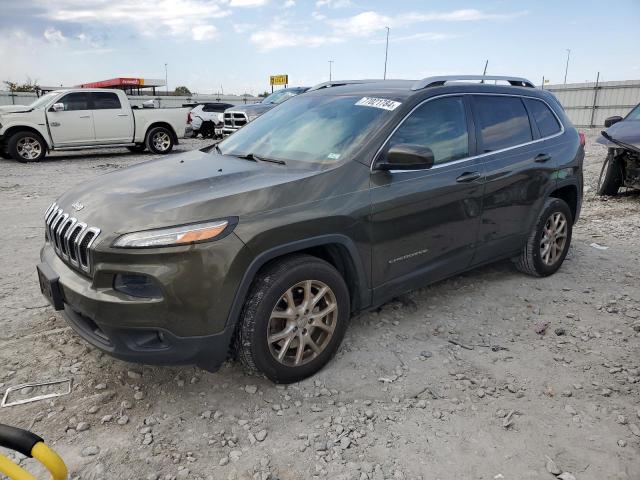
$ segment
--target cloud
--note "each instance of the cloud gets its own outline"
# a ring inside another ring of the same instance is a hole
[[[269,0],[230,0],[229,5],[231,7],[254,7],[261,6],[265,5],[268,1]]]
[[[198,41],[211,39],[218,32],[212,21],[231,15],[231,11],[222,7],[227,3],[202,0],[138,0],[134,2],[119,0],[59,0],[52,2],[45,0],[33,0],[37,7],[44,12],[40,15],[50,21],[73,23],[84,25],[112,25],[127,26],[146,36],[168,35],[178,37],[186,37]],[[267,0],[231,0],[230,5],[236,6],[263,3]]]
[[[296,4],[295,0],[286,0],[283,6],[285,7],[283,8],[290,8],[295,6]]]
[[[353,5],[351,0],[316,0],[316,8],[320,8],[324,7],[331,8],[344,8],[349,7]]]
[[[344,40],[337,37],[300,33],[296,34],[278,26],[269,29],[261,30],[253,33],[250,37],[250,41],[257,46],[258,50],[263,51],[267,51],[280,48],[304,46],[305,47],[318,47],[329,44],[341,43]]]
[[[256,29],[256,25],[249,23],[235,23],[232,25],[235,32],[235,33],[242,34]]]
[[[453,34],[449,34],[433,32],[422,32],[420,33],[408,35],[394,37],[393,35],[390,36],[389,41],[390,43],[410,41],[424,40],[429,41],[437,41],[456,38],[460,36]],[[386,42],[386,39],[382,38],[371,41],[371,43],[376,44],[381,44]]]
[[[54,44],[61,44],[66,42],[67,38],[63,35],[61,31],[56,29],[52,27],[48,27],[43,33],[43,35],[47,42]]]
[[[433,22],[461,22],[491,20],[504,20],[514,18],[525,14],[528,12],[519,12],[504,14],[487,13],[473,9],[465,9],[448,12],[426,13],[414,12],[406,13],[393,16],[383,15],[373,11],[367,11],[351,17],[330,20],[329,24],[337,31],[344,35],[351,36],[368,36],[377,31],[382,31],[385,26],[394,27],[405,27],[416,23]]]

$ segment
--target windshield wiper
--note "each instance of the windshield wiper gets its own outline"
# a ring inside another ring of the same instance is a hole
[[[239,158],[245,159],[258,162],[266,162],[273,163],[281,165],[286,165],[286,162],[282,160],[266,158],[260,157],[252,153],[247,153],[249,154],[241,155],[235,155]]]

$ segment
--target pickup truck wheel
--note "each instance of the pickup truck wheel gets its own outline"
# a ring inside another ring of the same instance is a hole
[[[10,154],[6,151],[4,150],[2,146],[0,146],[0,158],[5,159],[10,159],[12,158]]]
[[[331,359],[343,339],[350,316],[350,301],[348,289],[340,273],[329,263],[310,255],[294,255],[274,262],[260,272],[254,282],[245,304],[236,335],[235,352],[245,369],[251,373],[259,371],[276,383],[290,383],[299,381],[317,372]]]
[[[9,140],[8,145],[8,151],[12,158],[20,162],[37,162],[44,158],[46,154],[46,146],[44,141],[40,135],[28,131],[15,133]]]
[[[597,190],[598,195],[603,196],[613,196],[617,195],[619,189],[622,185],[623,177],[622,169],[620,163],[611,152],[607,156],[602,167],[598,181]]]
[[[570,209],[566,202],[557,198],[548,198],[528,239],[524,249],[516,263],[516,267],[522,272],[539,277],[549,276],[557,271],[563,263],[569,248],[572,236],[573,217]]]
[[[133,153],[142,153],[146,149],[146,145],[142,144],[138,145],[132,146],[127,147],[127,149]]]
[[[146,142],[146,146],[150,152],[157,154],[165,154],[170,152],[173,148],[174,142],[172,133],[166,127],[155,127],[150,129],[147,135]]]

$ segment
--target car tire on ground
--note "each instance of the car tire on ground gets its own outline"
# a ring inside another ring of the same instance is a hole
[[[597,190],[598,195],[605,196],[613,196],[617,195],[619,189],[622,185],[623,177],[622,167],[619,160],[615,158],[612,152],[609,152],[603,164],[598,181]]]
[[[1,146],[0,147],[0,158],[5,159],[10,159],[12,158],[10,154]]]
[[[149,151],[155,154],[165,154],[170,152],[173,148],[175,142],[171,131],[164,127],[158,126],[160,127],[154,127],[149,130],[147,134],[145,144]]]
[[[569,207],[565,201],[557,198],[548,198],[541,212],[522,252],[515,265],[521,272],[540,277],[549,276],[557,271],[563,263],[569,249],[572,235],[573,216]]]
[[[11,157],[12,158],[20,162],[36,162],[42,160],[46,154],[46,144],[44,140],[39,134],[28,131],[23,131],[15,134],[8,140],[8,152]]]
[[[146,145],[144,144],[136,144],[138,145],[126,147],[128,150],[133,153],[142,153],[146,149]]]
[[[350,317],[350,300],[348,288],[342,276],[332,265],[318,258],[308,255],[296,254],[271,262],[258,273],[246,300],[236,332],[235,343],[235,354],[249,373],[261,372],[276,383],[290,383],[299,381],[317,372],[331,359],[343,339]]]

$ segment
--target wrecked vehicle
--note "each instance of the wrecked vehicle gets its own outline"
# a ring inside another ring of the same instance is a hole
[[[597,142],[608,147],[608,153],[603,165],[598,182],[597,191],[598,195],[615,196],[621,187],[640,189],[640,103],[626,117],[616,116],[610,117],[605,120],[605,129]]]

